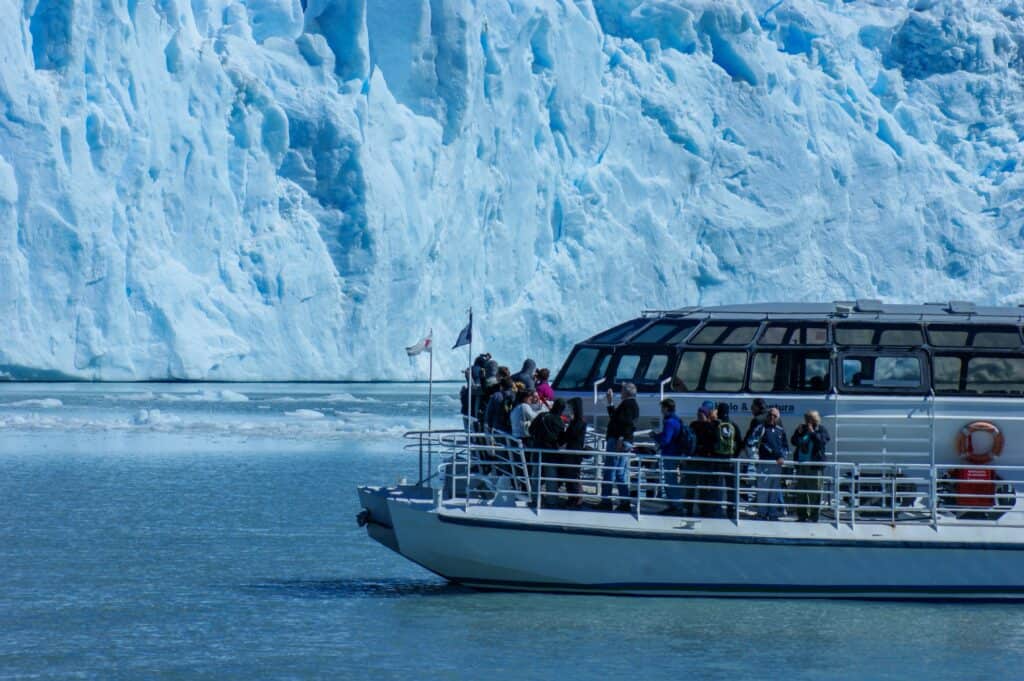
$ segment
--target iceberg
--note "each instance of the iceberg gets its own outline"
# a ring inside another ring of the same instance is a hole
[[[1004,304],[1024,302],[1017,279],[1024,253],[1022,210],[1024,3],[1020,0],[477,0],[110,0],[13,0],[0,9],[0,216],[0,375],[16,378],[257,380],[423,378],[425,367],[407,362],[403,349],[431,328],[441,349],[454,340],[471,305],[476,313],[475,343],[514,367],[526,354],[554,368],[574,341],[644,309],[771,299],[812,300],[868,295],[895,302],[961,298]],[[434,375],[455,377],[465,354],[438,350]]]

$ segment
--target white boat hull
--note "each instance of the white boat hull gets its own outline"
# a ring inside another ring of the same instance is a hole
[[[396,552],[450,581],[481,589],[647,595],[1014,600],[1024,599],[1024,544],[1013,542],[1010,528],[943,528],[939,533],[929,526],[895,527],[884,525],[845,526],[747,521],[738,526],[729,520],[707,520],[694,523],[658,516],[638,519],[630,515],[579,511],[535,511],[523,508],[437,508],[392,494],[386,501]]]

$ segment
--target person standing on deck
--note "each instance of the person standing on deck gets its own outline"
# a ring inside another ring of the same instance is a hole
[[[709,491],[704,488],[713,484],[712,471],[713,463],[706,460],[689,460],[684,467],[687,471],[684,486],[685,497],[683,507],[686,515],[697,517],[705,516],[710,517],[712,513],[712,507],[703,503],[709,497]],[[700,459],[714,458],[714,450],[717,443],[717,430],[714,423],[715,415],[715,404],[709,400],[705,400],[698,409],[696,420],[692,421],[689,426],[695,437],[695,447],[694,456]]]
[[[562,437],[561,446],[573,452],[584,451],[586,444],[587,424],[584,417],[582,398],[574,397],[568,400],[568,407],[571,413],[571,418]],[[569,507],[574,508],[583,505],[583,500],[581,486],[579,482],[581,459],[579,454],[565,454],[564,463],[559,472],[559,477],[566,480],[565,484]]]
[[[550,372],[548,368],[542,368],[537,370],[536,375],[536,388],[537,394],[541,402],[549,409],[555,398],[555,393],[549,382]]]
[[[660,403],[663,420],[663,425],[661,430],[653,434],[653,438],[658,445],[662,468],[664,472],[665,495],[669,502],[669,507],[662,512],[666,514],[680,513],[684,509],[681,502],[683,494],[680,468],[683,462],[680,458],[690,455],[694,442],[693,433],[681,421],[675,412],[676,406],[675,401],[667,397]]]
[[[819,412],[812,410],[804,414],[804,423],[796,429],[791,439],[794,450],[794,458],[797,463],[796,469],[797,477],[796,487],[797,491],[797,522],[818,522],[822,488],[822,467],[816,464],[825,461],[825,452],[827,444],[830,440],[830,435],[822,424]]]
[[[757,518],[761,520],[778,520],[783,512],[783,498],[781,490],[781,481],[782,467],[789,452],[788,441],[785,431],[779,424],[780,412],[776,407],[768,410],[764,424],[756,426],[747,444],[748,450],[757,453],[758,463],[756,467],[757,475]]]
[[[611,454],[604,457],[604,465],[602,469],[601,502],[599,508],[610,511],[613,506],[611,498],[612,487],[617,485],[619,496],[628,496],[628,457],[621,454],[632,451],[633,441],[636,428],[636,422],[639,417],[639,408],[636,398],[636,388],[633,383],[625,382],[621,388],[621,402],[617,405],[613,404],[614,393],[610,388],[607,392],[606,398],[609,421],[606,433],[606,452]],[[619,510],[629,511],[630,505],[628,499],[622,499],[618,505]]]

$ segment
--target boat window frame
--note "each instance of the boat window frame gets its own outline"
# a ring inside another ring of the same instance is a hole
[[[831,393],[834,385],[835,368],[833,364],[833,351],[831,346],[791,346],[765,346],[752,349],[748,362],[747,379],[745,385],[746,392],[761,394],[770,394],[827,395]],[[787,373],[787,387],[783,390],[775,390],[773,377],[773,387],[767,390],[761,389],[756,389],[752,386],[755,363],[759,354],[785,354],[798,357],[799,361],[804,362],[808,359],[812,359],[824,361],[826,368],[825,385],[820,389],[814,389],[794,387],[791,382],[793,371],[792,358],[790,362],[790,367]]]
[[[940,390],[932,383],[936,395],[948,397],[992,399],[992,398],[1015,399],[1024,399],[1024,388],[1018,392],[976,392],[967,390],[967,384],[971,361],[977,359],[1004,359],[1024,362],[1024,351],[1005,351],[973,352],[969,349],[962,349],[958,351],[942,351],[933,353],[932,362],[937,359],[954,357],[961,360],[960,369],[957,390]]]
[[[930,347],[947,351],[981,351],[984,355],[993,352],[1009,352],[1018,351],[1024,348],[1024,340],[1020,326],[1013,324],[978,324],[947,322],[933,322],[927,324],[925,330],[927,341]],[[1014,346],[983,346],[975,345],[973,341],[978,333],[1007,333],[1011,331],[1016,333],[1018,344]],[[966,331],[971,344],[955,345],[948,345],[935,342],[932,336],[933,329],[937,331],[947,330],[954,331]]]
[[[564,364],[552,384],[553,389],[557,391],[578,392],[590,390],[593,386],[593,382],[596,380],[595,373],[605,356],[614,354],[613,348],[597,346],[587,343],[582,343],[575,346]],[[581,387],[565,387],[561,385],[565,373],[573,360],[579,352],[584,350],[595,350],[597,354],[590,367]]]
[[[842,321],[832,323],[832,344],[836,349],[857,348],[879,349],[883,348],[890,349],[911,348],[915,350],[926,346],[926,334],[922,324],[912,322],[890,323],[875,321]],[[893,330],[908,331],[916,331],[920,336],[920,342],[907,344],[900,344],[880,343],[881,336],[884,332]],[[875,329],[871,343],[845,343],[840,341],[840,332],[846,329]]]
[[[832,330],[832,325],[825,320],[808,321],[804,320],[776,319],[767,319],[763,324],[754,342],[757,347],[772,348],[798,348],[831,349],[834,344]],[[814,344],[805,342],[797,343],[771,343],[765,341],[764,336],[772,327],[795,327],[805,333],[802,334],[806,340],[806,329],[811,327],[825,330],[825,342]]]
[[[674,319],[658,318],[651,324],[645,326],[630,336],[628,340],[624,341],[624,344],[667,346],[675,346],[683,343],[701,324],[701,320],[689,319]],[[676,328],[672,331],[655,340],[640,340],[639,337],[656,326],[661,324],[674,326]],[[682,338],[673,340],[678,334],[683,334]]]
[[[916,396],[927,395],[931,393],[932,388],[931,369],[928,355],[924,350],[916,349],[911,350],[901,349],[873,348],[861,349],[861,346],[853,346],[855,349],[841,351],[836,353],[834,366],[835,388],[839,393],[849,394],[901,395]],[[863,358],[861,357],[890,358],[912,357],[917,359],[920,367],[920,383],[915,389],[905,386],[847,385],[845,379],[843,368],[843,361],[849,358]]]
[[[614,346],[626,343],[634,335],[641,330],[650,326],[651,319],[643,317],[638,317],[626,321],[597,333],[585,340],[582,344],[587,345],[595,345]],[[608,335],[625,328],[625,330],[609,339],[603,338]]]
[[[712,319],[702,325],[689,336],[685,343],[687,347],[702,348],[714,348],[733,349],[746,348],[755,343],[763,328],[763,320],[746,320]],[[742,343],[731,343],[723,342],[723,339],[732,334],[739,327],[755,327],[750,339]],[[726,327],[712,342],[695,342],[695,339],[709,327],[720,325]]]
[[[624,381],[615,381],[615,375],[618,370],[618,365],[621,357],[629,355],[638,355],[640,358],[632,378],[627,380],[637,387],[638,392],[650,392],[652,386],[656,390],[660,381],[673,374],[678,353],[676,347],[659,344],[628,344],[615,348],[611,353],[611,360],[604,374],[605,381],[601,386],[618,391]],[[646,372],[651,360],[656,355],[667,355],[666,366],[662,371],[660,378],[653,383],[647,382],[640,379]],[[594,374],[591,378],[591,384],[600,377]]]

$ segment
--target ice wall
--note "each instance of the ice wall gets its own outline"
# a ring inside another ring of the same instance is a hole
[[[327,379],[419,376],[401,349],[433,326],[439,375],[453,375],[464,354],[447,351],[471,303],[477,311],[477,342],[512,364],[527,352],[554,366],[574,340],[646,307],[772,299],[824,300],[853,295],[908,301],[964,298],[1003,303],[1024,302],[1018,283],[1024,249],[1021,227],[1024,1],[507,0],[7,0],[0,10],[0,320],[0,371],[20,375],[96,378]]]

